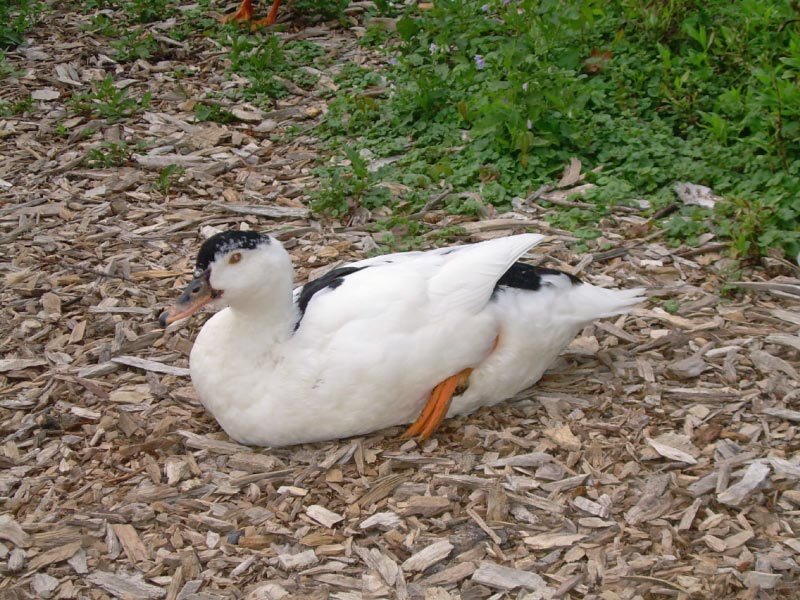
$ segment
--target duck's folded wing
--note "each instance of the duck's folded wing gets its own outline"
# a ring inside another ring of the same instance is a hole
[[[483,309],[489,300],[499,279],[525,253],[543,240],[544,236],[536,234],[524,234],[504,238],[500,238],[464,247],[448,257],[431,279],[428,288],[429,295],[432,301],[446,310],[457,310],[472,313]]]
[[[499,279],[526,251],[541,241],[544,236],[533,234],[505,237],[476,244],[428,251],[384,256],[348,264],[295,291],[295,298],[300,314],[300,321],[320,331],[331,331],[355,320],[365,320],[378,316],[389,322],[393,318],[405,320],[446,313],[467,315],[476,313],[486,306]]]

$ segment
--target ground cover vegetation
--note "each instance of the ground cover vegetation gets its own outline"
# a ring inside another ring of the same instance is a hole
[[[513,197],[524,197],[541,185],[555,181],[570,157],[578,157],[589,171],[587,179],[598,186],[584,199],[592,208],[553,209],[551,220],[558,226],[597,236],[596,223],[614,204],[646,199],[653,215],[675,202],[673,183],[684,180],[709,186],[725,199],[713,210],[688,205],[659,222],[671,239],[690,242],[709,230],[730,241],[734,255],[745,257],[781,248],[794,257],[799,249],[800,183],[800,9],[795,1],[693,1],[644,2],[637,0],[562,2],[552,0],[438,1],[430,11],[411,11],[399,19],[395,38],[376,37],[391,56],[384,75],[393,92],[383,97],[364,95],[360,86],[344,87],[324,127],[333,147],[345,148],[351,164],[326,169],[329,193],[320,195],[317,208],[336,214],[346,209],[341,194],[359,195],[367,206],[398,200],[375,191],[380,180],[400,181],[411,190],[401,199],[407,213],[417,210],[445,180],[457,190],[478,190],[483,201],[501,209],[510,208]],[[353,154],[358,150],[376,158],[398,157],[368,178]],[[447,208],[456,212],[478,211],[479,207],[454,195]]]
[[[551,207],[550,222],[587,240],[600,234],[596,224],[618,203],[640,207],[671,240],[691,244],[708,231],[729,242],[733,255],[743,259],[774,251],[795,257],[800,249],[800,7],[795,0],[696,1],[586,0],[570,2],[547,0],[437,1],[429,11],[382,0],[371,9],[375,17],[394,17],[394,27],[385,27],[386,18],[370,21],[361,42],[386,58],[382,68],[345,66],[336,79],[338,90],[317,133],[332,155],[317,171],[321,183],[312,207],[321,215],[343,218],[359,206],[375,212],[378,227],[416,237],[426,225],[407,219],[447,186],[453,191],[442,203],[453,214],[476,214],[490,206],[502,212],[541,186],[554,182],[571,158],[580,159],[586,180],[596,186],[583,197],[581,207]],[[247,79],[250,85],[226,89],[224,102],[243,100],[268,108],[290,88],[313,89],[318,77],[310,66],[327,60],[321,47],[310,41],[280,38],[271,31],[250,32],[234,24],[223,26],[213,18],[209,0],[184,8],[162,0],[86,0],[79,8],[92,14],[92,32],[110,37],[115,61],[156,60],[178,50],[156,38],[148,24],[170,20],[169,38],[180,41],[198,35],[212,37],[229,55],[229,71]],[[93,97],[76,98],[75,109],[115,120],[147,107],[148,98],[130,98],[108,80],[98,85]],[[13,48],[45,5],[27,0],[1,7],[0,47]],[[709,186],[722,200],[712,209],[677,204],[673,185],[681,180]],[[301,1],[293,6],[302,19],[345,21],[346,2]],[[234,116],[212,94],[197,106],[196,119],[230,122]],[[0,114],[23,113],[30,101],[0,102]],[[9,71],[0,54],[0,75]]]

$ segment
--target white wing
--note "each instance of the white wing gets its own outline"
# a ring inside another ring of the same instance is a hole
[[[434,302],[445,302],[448,309],[474,312],[482,309],[489,300],[498,280],[517,260],[531,248],[542,241],[544,236],[536,234],[523,234],[488,241],[466,247],[460,251],[444,257],[449,258],[432,278],[429,285],[429,292]]]
[[[401,319],[403,327],[415,327],[417,319],[430,318],[431,314],[460,313],[465,316],[476,313],[486,306],[499,279],[526,251],[541,241],[543,236],[535,234],[523,234],[469,245],[438,249],[426,252],[401,253],[368,259],[342,266],[355,267],[367,267],[346,277],[340,286],[321,290],[315,294],[309,303],[303,319],[306,323],[323,331],[332,331],[351,320],[367,319],[381,315],[387,320]]]

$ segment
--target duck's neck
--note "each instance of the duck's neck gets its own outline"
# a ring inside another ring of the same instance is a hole
[[[292,293],[292,275],[289,271],[286,277],[279,281],[273,281],[272,285],[246,298],[239,300],[230,306],[232,320],[231,324],[236,336],[242,339],[255,339],[260,346],[282,343],[292,336],[297,318],[297,312]]]

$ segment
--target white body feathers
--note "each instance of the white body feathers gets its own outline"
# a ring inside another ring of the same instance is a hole
[[[311,298],[297,330],[299,289],[292,297],[290,258],[277,241],[249,252],[263,255],[268,264],[241,271],[242,277],[263,273],[265,268],[286,270],[249,282],[252,294],[230,294],[230,306],[216,314],[203,326],[190,355],[191,376],[201,401],[231,437],[245,444],[277,446],[347,437],[413,421],[419,415],[434,385],[466,368],[473,368],[467,391],[454,397],[448,415],[463,414],[504,400],[535,383],[580,329],[595,319],[620,314],[641,300],[641,290],[610,290],[573,282],[565,275],[543,275],[541,287],[535,291],[495,285],[512,264],[543,237],[527,233],[467,246],[378,257],[347,266],[367,267],[348,275],[337,285],[322,289]],[[211,267],[211,284],[231,278],[235,267],[222,269],[218,259]]]

